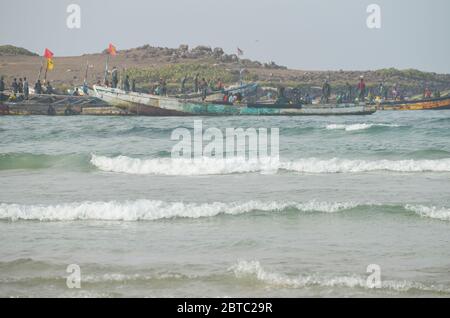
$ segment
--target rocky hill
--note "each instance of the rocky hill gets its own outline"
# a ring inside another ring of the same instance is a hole
[[[235,83],[239,78],[240,69],[244,69],[244,79],[250,81],[257,81],[263,86],[276,87],[280,86],[295,87],[317,93],[323,82],[328,78],[335,92],[341,90],[347,82],[355,85],[362,74],[370,87],[376,87],[382,80],[388,86],[399,85],[406,95],[413,95],[421,93],[425,86],[440,90],[448,90],[450,86],[450,75],[408,70],[386,69],[371,71],[306,71],[289,69],[273,62],[263,63],[246,59],[240,59],[236,54],[227,54],[222,48],[213,48],[206,46],[199,46],[192,48],[186,45],[181,45],[177,48],[167,48],[145,45],[137,48],[118,51],[117,55],[110,59],[110,68],[117,66],[122,73],[126,73],[136,80],[138,87],[145,90],[152,86],[160,78],[165,78],[170,88],[174,90],[178,88],[182,78],[186,76],[191,79],[187,84],[192,86],[192,79],[197,73],[209,80],[215,80],[219,78],[226,83]],[[52,81],[55,87],[68,88],[82,83],[88,69],[88,82],[93,83],[103,79],[106,59],[106,52],[95,54],[87,54],[75,57],[61,57],[55,56],[55,69],[48,73],[48,79]],[[26,50],[9,46],[3,46],[0,55],[0,75],[5,75],[8,82],[14,77],[27,77],[32,81],[36,80],[42,62],[42,58]]]
[[[9,45],[1,45],[0,48],[0,56],[38,56],[38,54],[31,52],[26,49]]]

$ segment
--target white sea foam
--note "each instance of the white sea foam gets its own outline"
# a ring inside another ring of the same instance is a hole
[[[353,173],[379,171],[408,172],[450,172],[450,159],[430,160],[359,160],[341,159],[337,158],[326,160],[312,158],[308,159],[302,159],[281,164],[283,169],[291,171],[309,173]]]
[[[197,203],[169,202],[145,200],[118,202],[114,201],[108,202],[93,202],[71,203],[47,206],[37,205],[0,204],[0,219],[13,220],[11,221],[24,220],[55,221],[90,220],[133,221],[178,218],[192,218],[213,217],[221,214],[238,215],[254,211],[279,212],[290,209],[302,212],[313,212],[332,213],[350,209],[356,207],[356,203],[349,202],[339,203],[331,203],[311,201],[303,203],[297,202],[268,202],[252,201],[241,203]]]
[[[340,287],[355,288],[370,289],[367,283],[367,277],[354,275],[342,276],[335,276],[315,274],[307,275],[301,275],[293,277],[278,273],[266,271],[258,261],[240,261],[229,269],[234,272],[236,278],[244,278],[248,277],[253,278],[265,284],[276,287],[287,288],[327,287]],[[417,282],[385,280],[387,281],[382,281],[381,288],[401,292],[405,292],[413,289],[434,292],[443,292],[448,293],[449,291],[444,288],[436,286],[427,286]]]
[[[195,159],[173,159],[169,158],[147,159],[129,158],[131,157],[121,156],[113,158],[101,156],[92,155],[91,163],[99,169],[103,171],[133,174],[173,175],[203,175],[226,174],[256,172],[265,171],[263,172],[277,171],[280,164],[278,160],[273,158],[250,160],[245,160],[245,158],[240,158],[220,159],[207,157]]]
[[[331,124],[326,126],[327,131],[328,130],[335,130],[356,131],[369,129],[373,127],[399,127],[398,125],[392,124],[384,124],[364,123],[358,123],[356,124]]]
[[[450,221],[450,209],[448,208],[440,208],[433,206],[427,207],[429,206],[417,205],[406,205],[405,208],[423,217],[425,217],[442,220],[446,221]]]
[[[450,172],[450,159],[426,160],[357,160],[333,158],[329,159],[308,158],[285,162],[270,158],[257,160],[247,160],[243,158],[221,159],[210,158],[192,159],[173,159],[169,158],[149,159],[141,159],[122,156],[114,158],[92,155],[91,163],[101,171],[132,174],[144,174],[178,176],[205,175],[215,175],[258,172],[263,173],[275,173],[281,170],[303,173],[353,173],[379,171],[410,172]]]

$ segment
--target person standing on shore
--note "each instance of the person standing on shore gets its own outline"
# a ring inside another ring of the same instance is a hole
[[[24,97],[27,101],[29,97],[29,84],[26,77],[24,77],[23,85],[23,89]]]

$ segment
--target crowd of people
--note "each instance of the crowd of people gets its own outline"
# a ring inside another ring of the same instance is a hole
[[[382,81],[377,87],[368,88],[363,76],[361,76],[357,85],[353,86],[347,82],[343,88],[335,94],[337,103],[372,102],[390,99],[399,101],[404,100],[404,96],[399,86],[395,83],[390,90]],[[192,93],[201,95],[202,100],[206,99],[209,93],[214,92],[224,92],[223,102],[228,103],[239,103],[244,99],[241,93],[225,93],[224,84],[220,78],[208,81],[197,73],[192,78],[192,84],[191,89],[187,89],[187,84],[190,78],[187,74],[181,80],[181,84],[180,93],[183,95]],[[3,76],[0,79],[0,100],[4,100],[8,98],[16,100],[29,99],[30,93],[30,85],[26,77],[20,78],[14,78],[10,86],[7,85]],[[111,83],[105,75],[104,85],[108,87],[117,88],[119,87],[128,92],[136,92],[136,80],[127,75],[120,79],[118,68],[113,66],[111,73]],[[42,82],[39,78],[34,85],[34,94],[54,94],[55,92],[49,80]],[[293,89],[291,93],[291,101],[300,104],[312,104],[313,99],[308,93],[302,94],[299,89]],[[161,96],[167,96],[168,92],[167,81],[161,77],[158,82],[151,88],[150,93]],[[329,103],[332,95],[332,88],[328,77],[322,87],[320,103]],[[427,85],[423,93],[423,99],[439,98],[441,93],[437,90],[432,91]],[[85,81],[82,90],[84,95],[88,95],[88,86]],[[83,95],[77,87],[72,94],[78,96]],[[7,96],[3,93],[8,90],[12,93]],[[284,91],[281,95],[278,91],[278,96],[284,96]],[[96,84],[101,85],[100,80]]]
[[[390,90],[383,82],[379,83],[378,87],[374,88],[368,88],[363,76],[361,76],[359,82],[355,88],[347,82],[344,90],[342,90],[336,94],[336,102],[339,103],[367,102],[372,103],[376,101],[381,101],[391,99],[395,101],[401,101],[405,99],[404,95],[398,84],[394,84]],[[331,86],[327,78],[322,87],[322,91],[321,102],[328,103],[331,96]],[[423,96],[424,99],[439,98],[441,93],[437,90],[433,92],[426,86]]]
[[[0,76],[0,100],[6,100],[4,99],[15,100],[28,100],[30,96],[30,86],[29,82],[26,77],[20,78],[19,79],[15,78],[12,81],[9,88],[3,76]],[[42,82],[39,78],[34,85],[34,94],[38,95],[45,94],[54,94],[55,92],[53,87],[49,81]],[[3,94],[7,91],[11,91],[9,95]]]

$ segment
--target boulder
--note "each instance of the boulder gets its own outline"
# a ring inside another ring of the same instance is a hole
[[[224,50],[222,48],[218,47],[216,47],[215,49],[214,47],[213,54],[216,58],[219,58],[223,56],[224,54]]]
[[[183,44],[179,46],[178,50],[184,53],[184,52],[188,52],[189,50],[189,46],[184,44]]]

